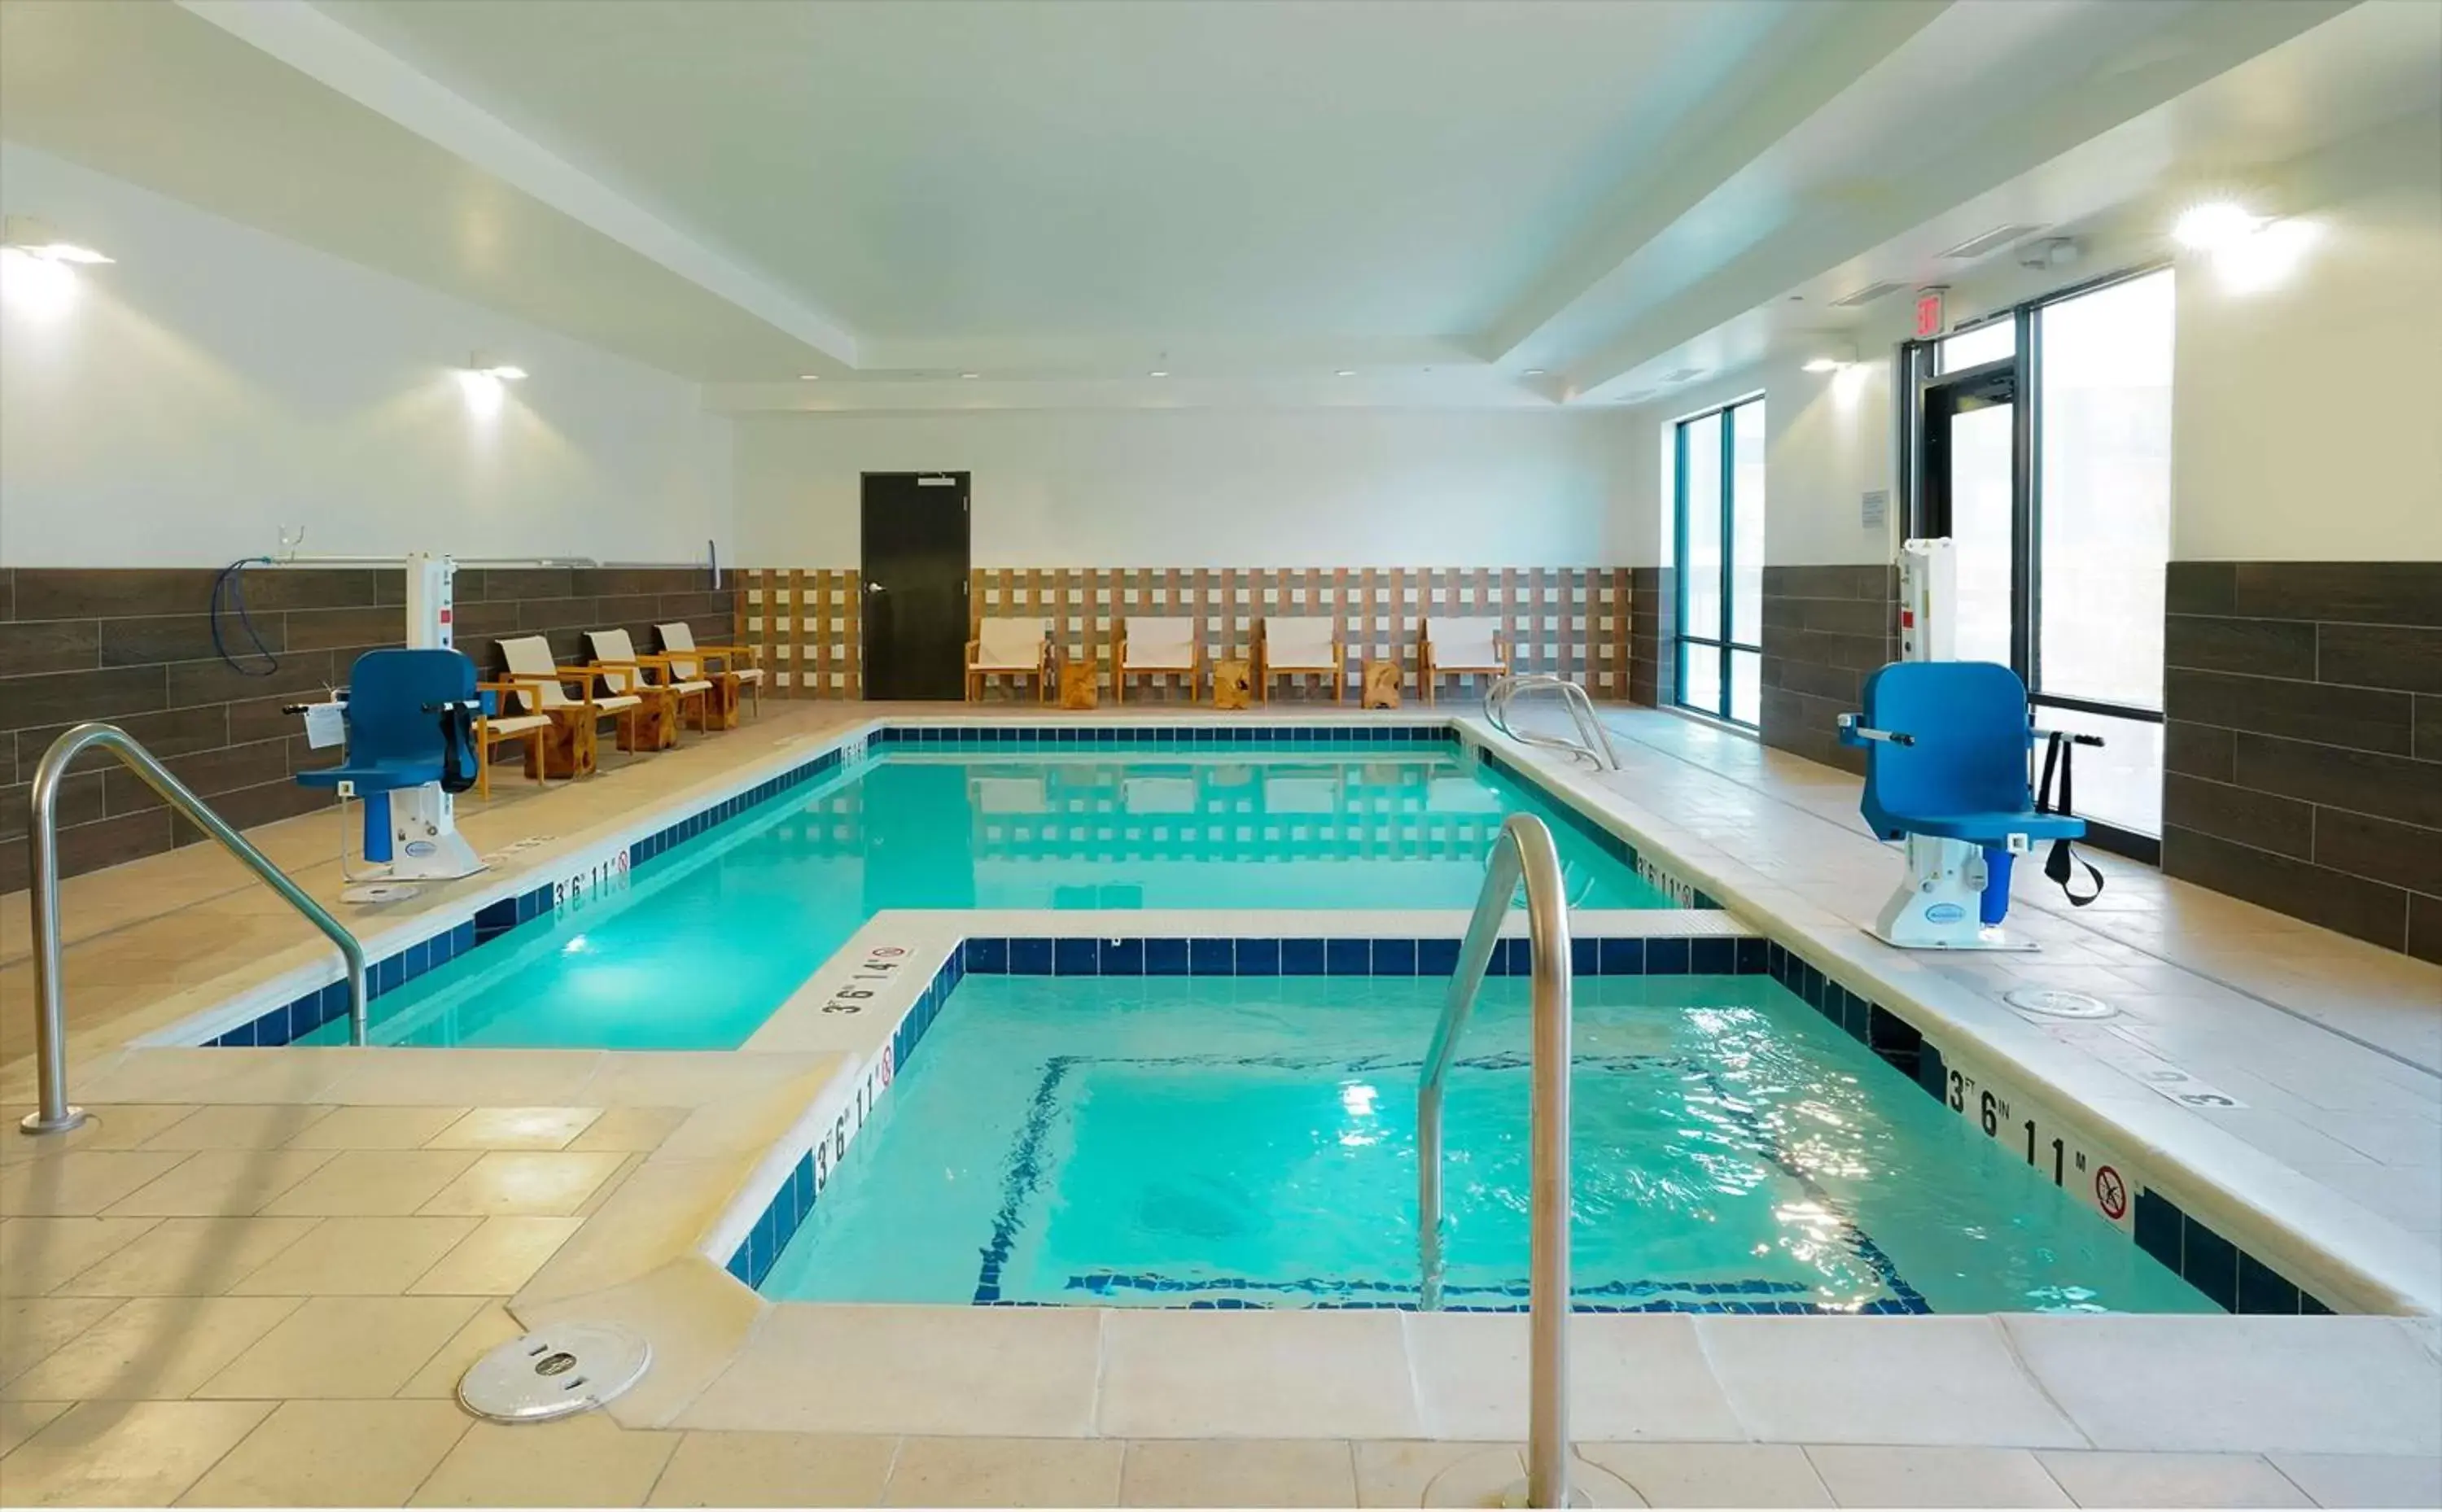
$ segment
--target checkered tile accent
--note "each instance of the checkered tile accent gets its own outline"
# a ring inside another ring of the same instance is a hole
[[[1106,665],[1119,621],[1129,615],[1194,618],[1208,657],[1248,655],[1257,621],[1266,616],[1338,616],[1351,661],[1392,658],[1408,667],[1412,690],[1418,622],[1435,616],[1501,616],[1518,671],[1551,672],[1579,680],[1600,698],[1629,697],[1631,579],[1626,568],[983,568],[971,573],[970,614],[1047,617],[1063,658]],[[858,574],[851,570],[757,569],[742,574],[740,637],[761,647],[783,695],[846,699],[859,698]],[[1480,695],[1479,679],[1449,678],[1441,690],[1458,697]],[[1175,695],[1175,689],[1131,689],[1130,700]]]

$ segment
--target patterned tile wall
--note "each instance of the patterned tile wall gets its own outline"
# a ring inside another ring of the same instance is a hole
[[[1408,665],[1412,685],[1417,623],[1432,616],[1501,615],[1507,623],[1515,669],[1554,672],[1582,681],[1598,698],[1624,699],[1629,695],[1630,576],[1627,569],[1372,568],[1343,569],[987,568],[974,570],[969,590],[973,615],[1036,615],[1052,620],[1055,644],[1065,658],[1106,665],[1117,621],[1128,615],[1195,617],[1208,656],[1244,655],[1264,615],[1339,615],[1352,658],[1392,658]],[[858,698],[858,609],[854,571],[764,569],[742,573],[741,633],[766,649],[765,660],[785,693],[822,698]],[[1472,682],[1450,679],[1443,690],[1473,692]]]

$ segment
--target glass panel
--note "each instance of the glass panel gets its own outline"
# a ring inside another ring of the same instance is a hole
[[[1765,557],[1764,527],[1766,492],[1766,416],[1764,401],[1759,399],[1740,405],[1733,411],[1732,566],[1729,587],[1732,605],[1732,641],[1759,646],[1761,632],[1762,569]],[[1753,722],[1752,716],[1733,716]]]
[[[1958,596],[1954,654],[1959,659],[2011,665],[2013,549],[2012,545],[2014,405],[1996,404],[1957,413],[1950,421],[1950,491]]]
[[[1681,701],[1688,707],[1718,716],[1722,713],[1720,649],[1715,646],[1687,642],[1683,644],[1683,675],[1681,683]]]
[[[2038,728],[2100,735],[2106,742],[2102,748],[2079,748],[2076,755],[2073,812],[2141,834],[2158,837],[2160,831],[2162,724],[2040,705],[2033,711]],[[2031,782],[2040,780],[2044,742],[2038,742],[2032,756]]]
[[[1759,652],[1733,650],[1729,657],[1731,681],[1728,718],[1737,722],[1751,726],[1759,725]]]
[[[2168,269],[2042,308],[2039,640],[2037,672],[2040,690],[2159,710],[2162,692],[2165,570],[2170,537],[2174,282]]]
[[[1680,578],[1686,590],[1683,625],[1686,633],[1719,640],[1721,606],[1722,415],[1714,414],[1683,425],[1683,537],[1685,556]]]
[[[1946,373],[2014,355],[2016,328],[2015,318],[2004,318],[1939,341],[1937,349],[1937,372]]]

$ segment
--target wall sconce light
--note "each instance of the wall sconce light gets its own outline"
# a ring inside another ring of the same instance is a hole
[[[48,224],[31,217],[10,216],[0,222],[0,296],[10,309],[38,319],[57,319],[74,304],[78,291],[77,266],[112,263],[112,258],[88,246],[62,240]]]
[[[1803,363],[1803,371],[1812,373],[1837,373],[1854,366],[1856,355],[1853,345],[1842,343],[1822,350]]]
[[[479,351],[470,356],[466,372],[501,382],[521,381],[528,376],[527,372],[519,366],[498,361],[488,355]]]

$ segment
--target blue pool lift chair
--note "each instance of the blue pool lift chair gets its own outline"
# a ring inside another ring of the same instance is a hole
[[[1887,664],[1865,681],[1862,714],[1841,716],[1839,739],[1868,752],[1861,811],[1879,839],[1906,842],[1908,876],[1880,912],[1870,933],[1895,946],[1931,949],[2032,950],[2003,932],[2014,862],[2039,842],[2082,838],[2086,822],[2037,801],[2029,782],[2029,756],[2036,738],[2025,685],[2011,668],[1992,663],[1915,661]],[[2100,744],[2094,737],[2069,737],[2080,743]]]
[[[363,801],[364,858],[384,868],[369,878],[351,876],[351,882],[392,883],[458,878],[484,869],[467,843],[455,829],[452,794],[473,785],[479,758],[473,737],[474,718],[483,705],[474,662],[452,648],[410,648],[370,651],[355,661],[342,704],[346,745],[340,765],[298,774],[296,780],[306,788],[332,789]]]

